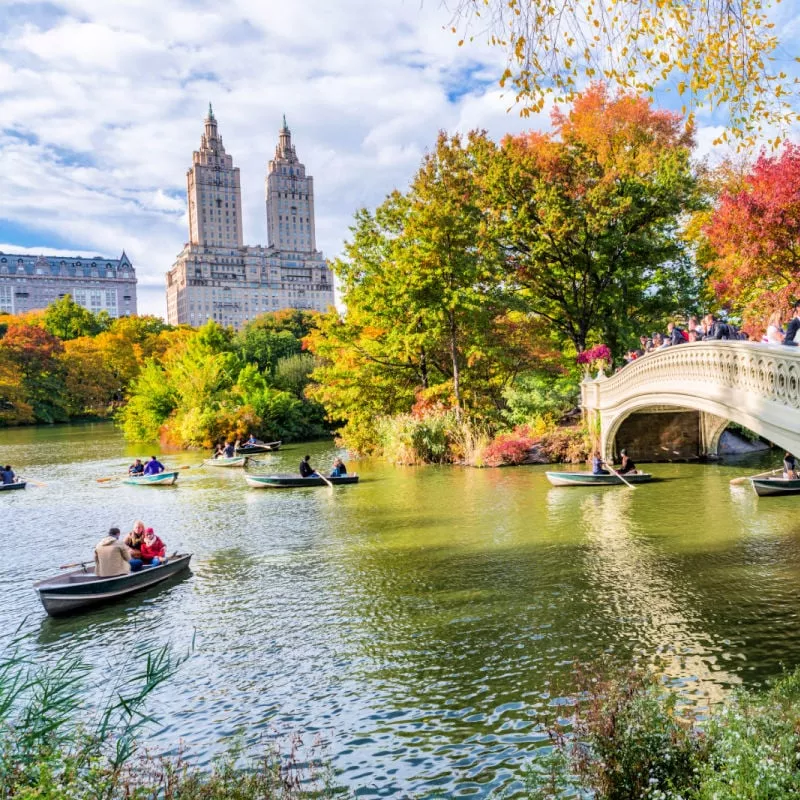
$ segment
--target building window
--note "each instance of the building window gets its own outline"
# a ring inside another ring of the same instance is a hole
[[[4,311],[10,313],[14,313],[13,291],[11,286],[4,286],[0,285],[0,311]]]

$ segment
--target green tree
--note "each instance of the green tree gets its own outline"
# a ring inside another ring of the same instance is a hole
[[[64,341],[75,339],[79,337],[96,335],[110,326],[110,318],[106,312],[103,317],[96,315],[82,306],[74,302],[70,294],[66,295],[48,306],[44,315],[43,326],[48,332]]]
[[[503,248],[508,266],[508,281],[517,285],[519,307],[542,317],[579,351],[598,338],[618,353],[637,333],[668,315],[693,306],[700,284],[680,234],[681,215],[700,206],[697,185],[690,163],[691,136],[684,132],[678,115],[653,110],[645,99],[628,95],[611,96],[603,85],[595,85],[578,98],[568,114],[554,113],[554,134],[533,133],[506,139],[487,182],[491,234]]]

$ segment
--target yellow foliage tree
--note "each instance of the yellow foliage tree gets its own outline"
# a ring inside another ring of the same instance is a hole
[[[562,100],[571,100],[590,82],[601,80],[638,93],[653,93],[657,86],[676,92],[690,121],[699,107],[727,112],[727,128],[717,141],[737,140],[740,145],[749,145],[766,132],[783,131],[800,117],[790,103],[799,79],[789,74],[789,66],[799,59],[785,56],[782,67],[778,55],[780,41],[770,15],[782,0],[550,0],[452,0],[452,31],[460,36],[459,46],[481,35],[507,54],[507,65],[499,83],[512,86],[523,116],[543,110],[548,94]]]

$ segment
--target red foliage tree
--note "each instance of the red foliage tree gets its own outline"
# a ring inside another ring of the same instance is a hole
[[[748,174],[742,179],[734,178],[732,187],[722,192],[717,206],[703,230],[710,249],[710,256],[706,265],[710,272],[711,284],[719,303],[742,316],[745,329],[752,333],[764,332],[767,317],[776,310],[787,311],[790,303],[800,296],[800,146],[787,144],[778,155],[761,154]]]

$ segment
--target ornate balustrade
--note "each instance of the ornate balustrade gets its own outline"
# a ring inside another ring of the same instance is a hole
[[[684,344],[663,349],[636,360],[611,376],[585,380],[582,384],[582,405],[589,416],[599,415],[602,450],[610,455],[614,435],[624,418],[632,413],[649,408],[677,408],[698,410],[721,421],[711,427],[710,438],[714,440],[729,421],[738,422],[789,450],[800,451],[800,348],[735,341],[715,341]]]

